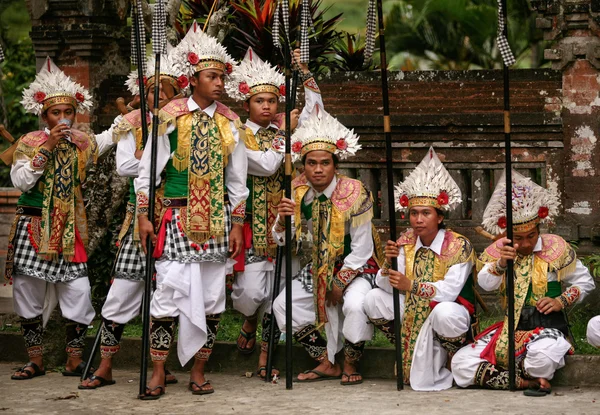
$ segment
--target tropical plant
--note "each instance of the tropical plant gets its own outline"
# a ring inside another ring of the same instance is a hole
[[[373,70],[375,66],[372,59],[369,61],[365,67],[364,63],[365,41],[359,34],[351,34],[342,30],[339,40],[334,45],[335,54],[331,61],[331,65],[330,67],[332,71],[354,71]]]

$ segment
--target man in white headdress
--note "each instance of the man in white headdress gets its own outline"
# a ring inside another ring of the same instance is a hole
[[[147,145],[140,161],[139,175],[134,182],[137,195],[137,208],[141,242],[144,247],[148,236],[155,240],[156,274],[157,287],[151,302],[151,317],[150,348],[153,365],[153,373],[146,392],[140,399],[158,399],[165,391],[165,364],[174,335],[176,318],[179,322],[178,356],[182,366],[194,357],[188,389],[198,395],[213,393],[214,389],[205,376],[205,366],[212,352],[221,314],[225,309],[225,280],[228,256],[238,256],[242,249],[242,229],[245,213],[247,162],[244,144],[240,142],[238,129],[241,125],[238,115],[216,100],[222,96],[226,79],[233,70],[233,61],[223,46],[206,34],[194,23],[185,37],[172,52],[173,64],[187,77],[192,90],[192,97],[173,100],[161,110],[157,153],[156,182],[160,182],[161,172],[165,172],[164,189],[158,234],[154,236],[154,228],[148,217],[148,192],[151,173],[151,145]]]
[[[567,338],[568,327],[563,311],[582,300],[595,286],[589,272],[577,258],[573,249],[561,236],[550,234],[541,234],[539,225],[548,222],[557,214],[560,203],[556,192],[548,190],[512,170],[512,192],[513,242],[502,236],[481,254],[478,263],[478,284],[486,291],[500,290],[506,306],[505,284],[507,260],[514,260],[515,349],[517,370],[516,386],[520,389],[529,389],[524,393],[531,396],[544,396],[551,391],[550,381],[556,371],[565,365],[564,356],[573,350]],[[453,374],[458,387],[477,386],[493,389],[508,389],[508,315],[504,320],[489,327],[479,335],[474,345],[465,347],[456,354],[452,362]],[[496,187],[484,213],[483,225],[487,231],[495,235],[502,235],[506,229],[506,182],[502,179]]]
[[[396,210],[408,210],[411,228],[402,234],[396,242],[388,241],[385,248],[386,264],[376,277],[378,287],[366,295],[365,310],[372,323],[384,332],[390,341],[395,343],[394,327],[393,288],[400,290],[400,311],[402,323],[403,366],[404,381],[416,390],[431,391],[447,389],[452,386],[452,375],[447,368],[447,360],[467,341],[475,309],[475,299],[471,273],[474,262],[474,251],[468,239],[457,233],[445,229],[444,216],[458,206],[462,199],[460,190],[431,147],[425,157],[403,182],[396,186]],[[392,257],[398,258],[398,271],[389,270]]]
[[[375,257],[381,259],[382,254],[378,236],[371,222],[373,215],[371,194],[360,182],[336,173],[338,162],[356,153],[360,148],[357,135],[317,106],[309,118],[292,135],[292,158],[303,162],[305,172],[292,182],[293,200],[283,198],[279,204],[278,217],[273,232],[278,244],[284,243],[284,216],[292,216],[297,241],[301,240],[301,219],[306,219],[313,243],[312,261],[297,274],[292,282],[292,312],[294,337],[318,363],[317,367],[298,375],[298,382],[304,382],[340,378],[343,385],[359,384],[363,381],[358,366],[366,341],[372,338],[373,332],[363,308],[364,296],[372,289],[375,275],[379,267]],[[281,329],[285,330],[286,314],[285,288],[275,301],[273,312]],[[335,361],[335,356],[343,347],[345,358],[343,370]],[[322,336],[320,330],[324,325],[327,341]]]
[[[277,208],[283,192],[283,141],[276,139],[276,134],[285,135],[285,114],[277,113],[278,103],[285,101],[285,78],[278,69],[263,61],[249,48],[244,58],[237,67],[226,87],[229,96],[242,102],[249,117],[243,128],[248,159],[248,177],[247,186],[250,193],[246,208],[246,220],[244,226],[245,249],[234,268],[236,275],[231,296],[234,308],[246,317],[241,328],[237,346],[241,353],[248,354],[254,352],[259,315],[262,312],[262,339],[257,374],[261,379],[266,376],[267,353],[272,315],[271,304],[275,265],[274,261],[277,245],[271,233],[277,214]],[[307,118],[316,105],[323,107],[320,91],[306,64],[298,63],[302,75],[306,102],[301,115],[296,108],[291,112],[291,127],[292,131]],[[281,333],[275,323],[274,337],[278,340]],[[300,62],[300,49],[294,52],[295,61]],[[279,373],[274,368],[271,376]]]
[[[63,376],[81,376],[85,366],[82,360],[86,331],[95,314],[91,301],[91,291],[86,268],[88,233],[81,186],[86,177],[86,168],[96,160],[98,156],[112,147],[112,128],[98,135],[89,134],[71,128],[77,113],[85,113],[92,108],[91,96],[87,90],[62,72],[48,57],[31,86],[24,90],[22,103],[26,111],[41,117],[47,126],[44,130],[31,132],[21,137],[15,152],[11,173],[12,184],[23,192],[17,204],[16,217],[10,232],[5,277],[13,286],[14,310],[21,318],[21,326],[30,362],[12,375],[13,380],[25,380],[45,374],[43,363],[43,330],[48,316],[58,301],[63,315],[67,320],[67,360]],[[43,307],[47,297],[48,305]]]

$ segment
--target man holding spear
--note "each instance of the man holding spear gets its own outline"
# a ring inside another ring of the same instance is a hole
[[[241,124],[237,115],[216,100],[222,96],[226,77],[233,71],[232,60],[223,46],[206,34],[194,23],[186,36],[173,52],[173,61],[187,78],[192,89],[192,97],[172,101],[161,110],[157,154],[156,177],[151,178],[159,182],[162,171],[166,174],[158,234],[154,234],[153,224],[148,220],[148,192],[151,162],[151,145],[147,146],[140,162],[139,175],[135,182],[137,196],[140,239],[145,250],[146,237],[150,237],[155,242],[156,274],[157,288],[151,302],[150,350],[153,366],[153,374],[143,399],[155,399],[165,392],[165,375],[164,366],[174,335],[175,321],[179,320],[178,356],[182,365],[195,358],[188,389],[194,394],[206,394],[215,392],[204,374],[205,365],[211,353],[217,332],[220,315],[225,310],[225,279],[228,257],[236,257],[242,250],[242,227],[245,215],[247,161],[244,145],[240,141],[238,129]]]

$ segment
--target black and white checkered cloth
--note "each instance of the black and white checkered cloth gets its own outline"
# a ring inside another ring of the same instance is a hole
[[[280,11],[281,5],[280,1],[278,1],[275,7],[273,24],[272,28],[272,32],[273,44],[276,48],[281,49],[281,44],[279,36],[280,30]]]
[[[300,63],[308,63],[310,58],[310,47],[308,33],[308,29],[310,22],[310,6],[308,0],[302,0],[301,19],[300,51]]]
[[[299,273],[295,275],[292,279],[300,281],[302,287],[305,291],[309,293],[313,293],[313,285],[312,266],[312,262],[309,262],[305,267],[301,269]],[[375,279],[376,281],[376,274],[359,273],[355,278],[362,278],[366,280],[370,284],[372,288],[376,287]]]
[[[367,15],[366,35],[365,42],[364,57],[364,61],[363,65],[364,67],[368,66],[373,54],[375,47],[376,21],[376,0],[369,0]]]
[[[0,63],[2,63],[5,59],[5,58],[2,47],[0,44]]]
[[[142,62],[140,63],[137,62],[137,44],[136,37],[135,22],[132,22],[131,33],[131,61],[132,65],[137,66],[141,64],[143,69],[143,73],[146,73],[146,61],[145,57],[146,55],[145,28],[144,24],[143,15],[142,0],[135,0],[132,4],[132,8],[131,13],[132,19],[137,19],[140,32],[141,46],[140,44],[141,50]]]
[[[119,248],[115,262],[115,268],[114,277],[120,279],[136,281],[143,281],[145,277],[145,256],[139,242],[133,240],[133,232],[134,226],[131,224],[126,234],[122,239]]]
[[[224,236],[213,239],[209,239],[205,244],[199,244],[199,250],[192,246],[193,242],[189,240],[187,236],[179,231],[178,222],[179,222],[180,210],[174,208],[171,221],[166,224],[166,238],[163,253],[159,260],[168,260],[186,263],[199,262],[225,262],[227,258],[229,239],[231,224],[231,208],[229,204],[226,204],[225,225],[225,231]]]
[[[152,42],[153,54],[166,54],[166,29],[167,15],[164,0],[157,0],[154,6],[152,25]]]
[[[497,42],[497,46],[500,52],[504,65],[509,66],[515,64],[516,60],[510,48],[509,42],[505,35],[504,31],[505,27],[505,21],[502,9],[503,1],[507,0],[498,0],[498,21]]]
[[[58,262],[44,260],[38,257],[30,241],[30,236],[28,232],[28,225],[31,221],[31,217],[27,216],[21,216],[18,222],[13,242],[14,250],[13,275],[25,275],[41,279],[52,283],[73,281],[78,278],[88,276],[86,263],[71,263],[64,261],[61,254]]]

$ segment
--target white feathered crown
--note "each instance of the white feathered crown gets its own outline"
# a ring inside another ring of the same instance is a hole
[[[257,94],[267,92],[275,94],[281,102],[285,102],[285,77],[277,68],[264,61],[249,47],[243,60],[239,63],[226,86],[227,95],[238,101],[245,101]]]
[[[223,45],[220,44],[217,39],[206,34],[202,30],[194,21],[187,33],[180,43],[174,48],[171,59],[176,72],[184,76],[189,80],[195,73],[209,69],[217,69],[221,70],[226,74],[226,82],[233,71],[235,63]],[[183,90],[188,90],[187,85]]]
[[[462,202],[461,192],[458,186],[440,160],[432,147],[430,147],[425,157],[403,182],[395,186],[395,206],[397,211],[409,209],[414,206],[430,206],[445,211],[451,211]]]
[[[41,114],[54,105],[65,104],[72,105],[75,110],[80,113],[84,113],[90,110],[92,106],[92,98],[87,89],[80,84],[75,82],[57,67],[48,56],[43,66],[36,76],[34,81],[23,92],[23,96],[21,103],[27,112],[37,115]]]
[[[160,56],[160,77],[169,81],[177,93],[188,86],[189,82],[188,81],[188,77],[177,71],[177,67],[174,63],[173,58],[173,52],[174,48],[167,43],[167,53]],[[154,84],[155,70],[155,56],[151,56],[147,61],[146,66],[146,72],[144,75],[144,83],[146,89]],[[130,72],[126,81],[125,84],[130,93],[135,96],[139,94],[138,69]]]
[[[512,169],[512,198],[513,232],[528,232],[539,224],[548,222],[557,215],[560,205],[560,201],[556,187],[546,189],[538,185],[530,179]],[[506,213],[506,185],[505,174],[503,174],[492,195],[484,212],[483,225],[487,231],[495,235],[503,233],[507,228]]]
[[[361,145],[358,144],[359,136],[355,134],[353,130],[349,130],[336,119],[317,105],[316,105],[307,120],[302,123],[295,131],[291,138],[291,143],[292,157],[293,161],[299,160],[311,151],[318,150],[322,150],[327,151],[335,155],[341,160],[355,155],[357,151],[361,149]]]

